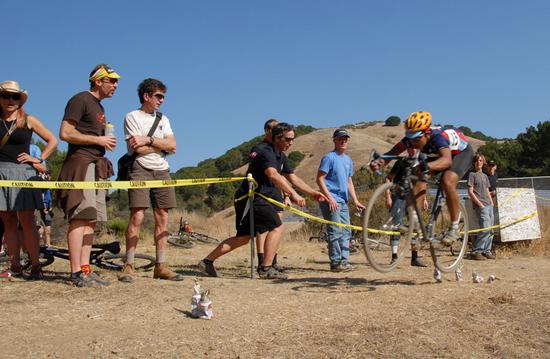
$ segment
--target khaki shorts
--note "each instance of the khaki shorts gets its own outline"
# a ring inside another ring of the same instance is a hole
[[[84,189],[83,192],[84,198],[71,214],[68,217],[69,221],[73,219],[84,219],[94,221],[103,222],[107,222],[106,197],[106,190],[102,189]],[[85,181],[95,181],[95,164],[91,163],[88,167],[86,173]]]
[[[129,199],[129,208],[149,208],[170,209],[176,207],[175,187],[162,187],[160,188],[151,188],[129,189],[128,193]],[[169,170],[157,171],[153,170],[149,170],[140,165],[136,160],[134,162],[129,172],[129,180],[171,180]]]

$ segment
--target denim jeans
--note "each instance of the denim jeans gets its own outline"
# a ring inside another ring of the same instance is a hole
[[[333,225],[327,225],[328,239],[328,248],[331,265],[341,264],[349,263],[349,243],[351,236],[351,229]],[[339,207],[335,212],[331,212],[327,202],[320,202],[320,206],[324,219],[327,220],[338,223],[350,224],[350,219],[348,205],[344,202],[337,202]]]
[[[390,211],[391,216],[393,220],[392,219],[392,224],[396,226],[396,227],[402,224],[404,217],[406,213],[406,200],[397,196],[392,195],[392,205]],[[390,235],[390,242],[392,246],[397,246],[401,235]]]
[[[491,252],[492,243],[493,237],[493,230],[482,231],[484,232],[479,232],[473,244],[472,253],[487,253]],[[494,219],[493,206],[488,205],[483,208],[476,208],[476,212],[479,218],[479,227],[484,228],[492,226],[494,223]]]

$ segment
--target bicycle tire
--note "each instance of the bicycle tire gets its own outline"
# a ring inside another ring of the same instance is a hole
[[[411,213],[404,213],[403,219],[400,226],[407,231],[399,235],[395,234],[397,231],[397,223],[393,223],[393,219],[389,209],[386,208],[385,199],[386,191],[391,189],[396,185],[392,183],[385,183],[377,188],[369,200],[365,214],[363,218],[363,231],[362,235],[363,249],[367,259],[371,266],[379,272],[386,273],[395,269],[404,257],[406,252],[409,247],[413,231],[413,227],[410,223],[408,219]],[[392,262],[392,240],[397,240],[397,259]],[[407,211],[413,211],[411,206]],[[387,233],[392,231],[394,234]]]
[[[213,237],[211,237],[205,234],[194,232],[193,231],[190,235],[191,238],[203,243],[210,244],[218,243],[221,242],[217,239]]]
[[[42,250],[39,254],[39,260],[41,267],[45,267],[48,266],[53,263],[55,259],[53,255],[47,253],[43,253]],[[25,270],[31,267],[31,261],[27,253],[23,253],[20,260],[22,269]]]
[[[186,235],[169,235],[167,239],[167,242],[172,245],[183,248],[187,248],[188,249],[194,247],[194,242]]]
[[[442,272],[447,273],[454,271],[460,267],[468,246],[468,234],[469,226],[468,219],[463,202],[459,202],[460,217],[459,218],[459,229],[463,236],[449,247],[444,246],[438,243],[445,234],[451,225],[451,220],[446,201],[442,201],[441,210],[434,223],[434,240],[430,244],[430,251],[435,267]]]
[[[115,254],[105,253],[101,258],[97,258],[94,264],[104,269],[113,270],[122,270],[126,260],[126,254]],[[135,270],[141,270],[146,271],[152,269],[154,266],[156,261],[155,257],[147,255],[137,253],[134,255],[135,263]]]

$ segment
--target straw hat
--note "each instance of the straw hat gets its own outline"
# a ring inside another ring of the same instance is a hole
[[[26,90],[22,90],[18,82],[10,80],[8,80],[1,83],[0,84],[0,92],[3,92],[18,93],[21,95],[20,106],[22,106],[26,102],[28,98],[28,94]]]

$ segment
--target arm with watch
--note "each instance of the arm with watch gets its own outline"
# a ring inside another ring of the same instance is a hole
[[[162,117],[162,113],[158,112],[155,121],[146,136],[140,135],[130,135],[126,140],[133,152],[137,155],[145,155],[158,152],[171,153],[175,153],[176,149],[176,141],[174,135],[168,135],[163,138],[156,137],[153,135]]]

